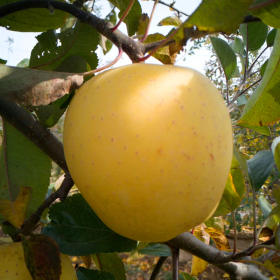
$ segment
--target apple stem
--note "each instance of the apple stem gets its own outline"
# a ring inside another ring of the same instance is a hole
[[[113,32],[118,29],[119,25],[123,22],[125,18],[128,14],[134,2],[134,0],[131,0],[128,6],[123,14],[121,18],[118,22],[111,30]]]
[[[92,70],[88,72],[80,73],[78,74],[85,76],[90,76],[96,73],[106,69],[115,64],[121,57],[123,53],[123,52],[122,48],[119,48],[119,53],[115,60],[104,66],[100,68]]]
[[[141,39],[140,40],[141,43],[143,43],[146,39],[147,38],[151,23],[152,19],[154,15],[155,9],[158,2],[158,0],[155,0],[151,14],[147,27],[145,31],[145,33]]]

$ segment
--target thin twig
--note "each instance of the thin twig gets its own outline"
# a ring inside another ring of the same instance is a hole
[[[232,105],[238,98],[239,97],[242,95],[251,88],[262,80],[262,78],[260,78],[260,79],[256,81],[248,87],[241,92],[236,94],[234,97],[230,102],[228,106],[228,107]]]
[[[252,64],[248,70],[248,71],[249,76],[251,72],[253,68],[253,67],[257,61],[266,50],[270,47],[272,46],[270,45],[265,48],[264,49],[257,57]]]
[[[39,222],[42,215],[45,210],[45,209],[49,208],[52,203],[57,199],[60,198],[62,201],[65,200],[71,188],[73,187],[74,183],[69,173],[66,173],[63,181],[61,185],[57,191],[56,191],[47,198],[44,201],[38,208],[23,224],[20,231],[23,235],[30,235],[33,229],[37,224]]]
[[[172,9],[180,14],[184,15],[188,17],[189,17],[189,15],[181,11],[176,8],[175,8],[173,4],[168,4],[162,1],[158,1],[158,3],[166,6]],[[154,0],[152,1],[157,1],[155,0]]]
[[[160,271],[160,270],[167,258],[166,256],[162,256],[162,258],[161,256],[157,262],[156,266],[155,266],[151,275],[150,280],[155,280]]]

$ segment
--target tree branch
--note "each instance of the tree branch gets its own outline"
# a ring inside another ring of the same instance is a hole
[[[68,173],[68,168],[65,159],[64,155],[63,146],[61,142],[46,128],[38,121],[26,110],[22,107],[15,103],[7,100],[3,98],[0,98],[0,116],[1,116],[23,134],[46,154],[56,163],[61,167],[64,172]]]
[[[261,273],[257,267],[253,265],[249,265],[242,263],[231,262],[233,256],[232,253],[224,252],[205,244],[190,233],[186,232],[167,242],[170,244],[188,252],[214,265],[231,275],[232,279],[255,280],[268,280],[268,278],[261,274]]]
[[[65,173],[65,178],[62,183],[59,189],[48,197],[44,201],[38,208],[23,224],[21,228],[20,233],[24,235],[30,235],[33,229],[40,220],[41,217],[45,209],[49,208],[54,201],[59,198],[61,201],[65,200],[71,188],[73,187],[74,183],[69,173]]]
[[[120,31],[116,30],[112,33],[112,28],[114,27],[111,23],[77,7],[77,6],[67,3],[49,0],[30,0],[26,1],[22,1],[10,3],[6,5],[1,6],[0,11],[0,18],[19,11],[34,8],[43,8],[47,9],[51,6],[55,9],[61,10],[70,13],[82,22],[91,26],[97,30],[101,34],[107,38],[120,49],[122,49],[130,58],[134,62],[139,62],[139,58],[143,56],[142,51],[146,49],[140,45],[143,45],[133,40],[133,39],[124,34]]]

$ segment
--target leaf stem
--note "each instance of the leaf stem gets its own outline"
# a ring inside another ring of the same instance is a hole
[[[141,39],[140,40],[141,43],[143,43],[146,39],[147,38],[151,23],[152,19],[154,15],[155,9],[158,2],[158,0],[155,0],[154,3],[150,18],[146,29],[145,32],[145,33]]]
[[[92,70],[88,72],[81,73],[81,75],[86,76],[91,76],[96,73],[106,69],[115,64],[121,57],[123,53],[123,51],[120,47],[118,55],[115,60],[104,66],[100,68]]]
[[[131,0],[128,6],[124,12],[121,18],[117,24],[111,29],[112,31],[113,32],[118,29],[119,26],[124,20],[128,14],[133,5],[135,0]]]
[[[251,5],[249,8],[250,11],[252,11],[260,9],[265,7],[269,5],[280,1],[278,0],[271,0],[263,2],[262,2],[258,4],[254,5]]]

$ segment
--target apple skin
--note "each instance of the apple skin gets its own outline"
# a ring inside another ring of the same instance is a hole
[[[166,241],[202,223],[213,214],[220,201],[228,176],[231,164],[233,143],[231,121],[223,99],[214,85],[203,74],[191,69],[169,65],[133,64],[104,72],[87,81],[77,92],[71,102],[66,117],[64,127],[64,145],[66,160],[74,182],[84,197],[101,220],[110,228],[119,234],[134,240],[160,242]]]
[[[21,242],[12,242],[10,238],[1,238],[0,243],[0,279],[11,280],[32,280],[31,275],[28,270],[25,263],[24,254],[23,248]],[[71,261],[67,255],[61,254],[61,260],[62,272],[59,280],[77,280],[76,273],[72,265]]]

